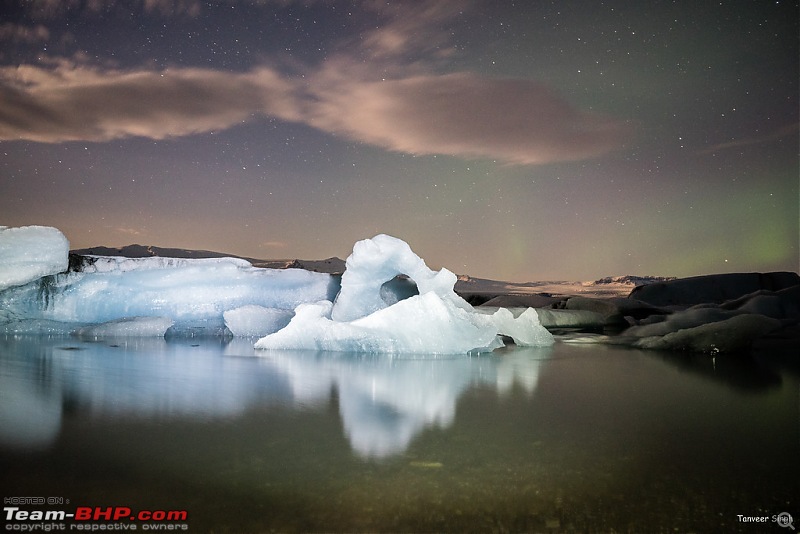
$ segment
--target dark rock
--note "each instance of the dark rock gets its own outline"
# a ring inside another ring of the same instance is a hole
[[[797,273],[787,272],[773,272],[769,273],[734,273],[699,276],[649,284],[635,287],[628,297],[656,306],[672,306],[685,307],[703,303],[721,304],[761,290],[778,291],[800,284],[800,277]]]
[[[538,294],[531,294],[529,295],[502,295],[496,296],[482,303],[483,305],[496,307],[515,308],[525,308],[529,307],[538,308],[548,308],[564,299]]]
[[[800,284],[778,291],[760,290],[731,301],[725,302],[719,306],[724,309],[732,309],[759,314],[774,318],[795,321],[800,319]]]
[[[570,310],[579,310],[596,312],[604,317],[607,325],[622,325],[626,326],[630,323],[625,317],[630,317],[634,322],[652,315],[662,315],[667,311],[637,300],[629,298],[614,298],[598,299],[578,296],[568,298],[563,308]]]
[[[702,324],[694,327],[682,328],[664,335],[658,335],[639,338],[633,345],[640,348],[660,350],[672,350],[707,353],[707,355],[741,353],[749,351],[758,338],[781,329],[781,322],[763,315],[742,313],[723,320]]]

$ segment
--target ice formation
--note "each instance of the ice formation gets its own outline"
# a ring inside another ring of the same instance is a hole
[[[25,227],[3,231],[1,235],[7,251],[0,268],[9,273],[4,279],[30,282],[0,290],[0,333],[55,333],[65,330],[70,331],[93,325],[137,317],[158,318],[176,322],[175,328],[196,333],[198,323],[205,333],[220,333],[224,331],[223,314],[227,311],[250,305],[276,309],[276,313],[289,314],[298,304],[334,298],[339,283],[330,275],[298,269],[264,269],[253,267],[248,261],[232,258],[206,259],[87,257],[79,271],[54,273],[67,270],[68,246],[60,232],[51,228]],[[116,331],[123,335],[150,335],[162,325],[145,325],[140,319],[138,324],[122,323],[104,326],[103,335]]]
[[[0,225],[0,291],[9,287],[23,285],[45,276],[55,274],[66,270],[68,265],[69,242],[59,230],[51,227],[33,226],[11,228]]]
[[[186,259],[156,257],[140,258],[85,256],[82,264],[67,271],[68,242],[57,229],[40,227],[3,228],[0,237],[3,283],[0,293],[0,332],[20,334],[73,334],[81,337],[160,336],[165,332],[260,337],[255,346],[260,349],[302,349],[388,353],[425,353],[448,354],[490,351],[503,345],[502,335],[511,337],[518,345],[543,346],[553,344],[553,336],[541,325],[533,308],[514,314],[503,307],[491,313],[477,311],[454,291],[456,276],[448,270],[433,271],[401,240],[384,234],[356,243],[341,278],[299,269],[262,269],[236,258]]]
[[[234,336],[241,337],[261,337],[279,330],[283,328],[288,324],[294,313],[291,311],[254,305],[248,305],[223,312],[225,324]]]
[[[531,309],[516,317],[508,310],[500,309],[491,315],[479,312],[453,291],[457,276],[446,269],[432,271],[402,240],[386,235],[379,235],[371,239],[358,242],[347,260],[339,294],[334,303],[323,301],[299,306],[289,324],[279,331],[259,339],[254,346],[258,349],[285,349],[399,353],[426,353],[449,354],[490,351],[504,345],[500,335],[511,336],[518,345],[547,346],[554,342],[552,335],[540,324],[535,310]],[[397,275],[407,276],[416,286],[418,294],[405,298],[398,294]]]
[[[162,317],[132,317],[107,322],[96,325],[92,325],[79,328],[73,332],[78,337],[86,339],[98,339],[118,337],[163,337],[168,329],[174,325],[174,322],[170,319]]]

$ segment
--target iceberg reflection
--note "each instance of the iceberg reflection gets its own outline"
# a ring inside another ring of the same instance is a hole
[[[144,338],[120,338],[102,343],[65,338],[22,337],[0,339],[0,446],[12,448],[47,448],[57,439],[65,411],[83,417],[117,420],[121,418],[181,419],[235,418],[256,407],[304,409],[328,407],[335,391],[344,431],[356,455],[377,458],[402,453],[419,433],[430,427],[446,428],[453,423],[459,397],[471,387],[490,387],[504,395],[516,385],[531,395],[536,388],[540,363],[550,355],[551,347],[518,348],[481,356],[395,356],[324,352],[273,351],[256,359],[250,340],[178,342]]]
[[[384,355],[361,355],[320,352],[274,351],[267,360],[288,378],[295,402],[302,404],[327,402],[333,387],[338,391],[340,412],[344,428],[353,449],[360,455],[370,457],[383,457],[403,452],[417,434],[426,428],[435,427],[446,428],[452,424],[458,399],[469,387],[479,385],[494,387],[501,394],[508,393],[517,383],[530,395],[537,386],[539,366],[552,349],[547,348],[519,348],[500,355],[476,357],[461,355],[446,357],[388,357]]]

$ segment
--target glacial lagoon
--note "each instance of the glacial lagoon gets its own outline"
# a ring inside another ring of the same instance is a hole
[[[469,532],[630,532],[789,531],[774,523],[758,526],[740,521],[739,516],[800,515],[800,375],[787,357],[716,358],[559,341],[551,347],[507,348],[476,356],[380,355],[327,352],[254,351],[251,340],[118,338],[94,341],[65,337],[0,337],[0,445],[4,495],[63,498],[63,511],[78,506],[187,511],[186,525],[191,532]]]

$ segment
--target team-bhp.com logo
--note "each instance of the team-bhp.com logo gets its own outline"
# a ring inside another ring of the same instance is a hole
[[[4,506],[3,510],[6,522],[5,531],[44,532],[70,530],[109,531],[110,530],[140,530],[171,531],[188,530],[188,512],[184,510],[143,510],[135,511],[128,507],[93,507],[79,506],[72,512],[61,510],[28,510],[15,506]]]

